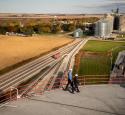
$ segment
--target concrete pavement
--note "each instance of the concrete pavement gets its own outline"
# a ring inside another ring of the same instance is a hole
[[[29,98],[23,99],[21,99],[17,101],[11,102],[10,104],[18,107],[7,107],[7,106],[0,108],[0,115],[45,115],[125,115],[125,86],[115,85],[87,85],[89,86],[80,87],[80,93],[71,94],[70,92],[61,90],[59,89],[48,92],[44,92],[46,93],[43,95],[37,95]]]

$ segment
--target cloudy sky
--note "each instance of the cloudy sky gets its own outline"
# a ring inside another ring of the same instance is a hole
[[[116,9],[118,6],[120,10],[120,12],[125,13],[125,0],[0,0],[0,13],[76,13],[80,14],[81,13],[107,13],[111,11],[111,9]]]

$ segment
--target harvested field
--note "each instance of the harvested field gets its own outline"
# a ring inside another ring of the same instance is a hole
[[[26,37],[10,36],[8,36],[0,35],[0,70],[7,67],[23,61],[28,59],[39,55],[43,53],[47,52],[70,42],[74,40],[72,39],[64,36],[58,35],[44,35],[40,36]]]

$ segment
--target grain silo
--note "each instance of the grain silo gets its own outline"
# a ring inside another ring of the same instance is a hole
[[[111,37],[110,36],[113,30],[113,25],[111,20],[103,19],[99,20],[97,23],[96,21],[95,30],[95,36],[105,38]]]

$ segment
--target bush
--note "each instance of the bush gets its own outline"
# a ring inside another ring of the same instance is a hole
[[[70,32],[75,30],[76,29],[75,24],[63,24],[61,28],[62,28],[63,32],[64,31]]]
[[[52,33],[57,33],[61,31],[61,29],[60,24],[53,24],[52,27]]]
[[[5,34],[7,31],[7,26],[0,26],[0,34]]]
[[[34,31],[32,26],[25,26],[21,28],[20,31],[22,33],[26,35],[31,35],[35,32]]]

